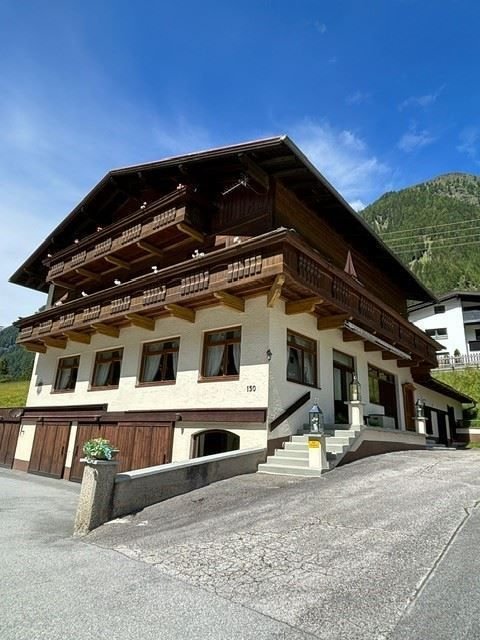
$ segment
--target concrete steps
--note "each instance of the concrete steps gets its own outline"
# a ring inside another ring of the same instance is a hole
[[[276,449],[273,456],[268,456],[266,462],[259,465],[258,471],[264,473],[312,477],[318,477],[327,470],[314,469],[309,467],[308,434],[291,436],[290,441],[285,442],[282,449]],[[326,454],[330,469],[335,467],[361,431],[345,428],[338,429],[334,428],[326,432]]]

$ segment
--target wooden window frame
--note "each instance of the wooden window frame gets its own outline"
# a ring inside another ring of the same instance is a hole
[[[384,370],[375,365],[369,364],[367,366],[368,377],[369,399],[370,403],[379,405],[379,400],[373,400],[371,396],[371,388],[370,379],[374,379],[379,380],[380,376],[379,375],[371,376],[371,371],[375,371],[377,374],[380,373],[389,377],[393,379],[388,381],[388,383],[394,385],[396,390],[397,384],[397,376],[394,374]],[[397,408],[398,411],[398,405]]]
[[[119,383],[121,378],[121,370],[123,358],[123,347],[118,347],[120,348],[116,348],[98,351],[95,354],[95,358],[92,376],[89,390],[93,391],[100,390],[115,389],[119,387]],[[97,368],[99,364],[112,363],[115,362],[119,362],[119,366],[118,381],[116,384],[95,385],[95,380],[97,373]],[[120,352],[120,358],[113,358],[99,362],[99,358],[102,354],[111,353],[115,352]]]
[[[179,336],[172,338],[164,338],[164,339],[147,342],[143,344],[138,379],[136,386],[139,387],[149,386],[168,385],[176,384],[176,377],[178,370],[175,373],[175,379],[163,379],[155,381],[147,381],[143,380],[144,377],[146,360],[147,356],[146,351],[154,345],[161,345],[170,342],[178,341],[178,346],[175,348],[172,347],[159,349],[159,351],[154,353],[156,354],[160,353],[161,356],[171,353],[177,353],[177,358],[180,350],[180,338]],[[160,362],[159,365],[164,371],[166,368],[166,364],[167,360],[165,359],[164,363]]]
[[[72,355],[59,358],[58,362],[57,367],[52,393],[74,393],[78,376],[78,372],[80,359],[80,355]],[[58,387],[58,384],[61,372],[66,369],[76,369],[75,379],[73,387],[61,388]],[[71,360],[72,359],[76,359],[76,365],[67,367],[62,366],[62,363],[67,360]]]
[[[318,388],[318,344],[316,340],[292,330],[287,329],[287,358],[286,377],[287,381],[313,388]],[[288,377],[288,365],[289,351],[290,347],[300,351],[302,355],[301,369],[302,373],[302,380],[298,380]],[[314,360],[314,383],[312,384],[304,381],[305,379],[304,354],[306,353],[313,354]],[[290,342],[290,336],[296,336],[311,343],[312,343],[313,349],[308,349],[300,345]]]
[[[223,344],[225,346],[236,344],[240,344],[240,359],[241,357],[241,350],[242,326],[237,326],[233,327],[228,327],[205,332],[203,342],[203,349],[201,367],[199,382],[221,381],[226,380],[239,380],[240,376],[240,361],[238,368],[238,374],[223,374],[216,376],[209,376],[205,374],[207,358],[207,351],[209,346],[219,346]],[[208,344],[208,341],[211,336],[221,333],[233,332],[238,330],[240,334],[238,338],[227,338],[222,342],[217,342],[211,345]],[[224,371],[228,365],[228,349],[224,349],[222,367]]]

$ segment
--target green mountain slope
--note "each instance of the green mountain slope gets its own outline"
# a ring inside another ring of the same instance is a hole
[[[0,382],[20,380],[27,380],[30,378],[34,359],[34,354],[27,351],[16,344],[16,338],[18,334],[18,329],[13,326],[9,326],[0,330]]]
[[[361,212],[364,218],[406,265],[410,267],[424,284],[438,294],[455,289],[466,290],[480,290],[480,177],[467,174],[451,173],[400,191],[387,193]]]

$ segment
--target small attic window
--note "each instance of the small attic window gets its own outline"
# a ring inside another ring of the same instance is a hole
[[[433,307],[434,313],[435,314],[440,314],[445,313],[445,305],[437,305]]]

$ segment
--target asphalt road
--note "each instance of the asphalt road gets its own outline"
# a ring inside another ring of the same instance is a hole
[[[451,452],[404,452],[371,458],[338,469],[317,480],[252,474],[227,480],[165,502],[106,525],[81,540],[70,537],[79,486],[0,469],[0,640],[129,639],[286,639],[450,640],[479,638],[480,565],[479,552],[480,451]]]

